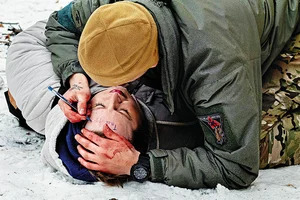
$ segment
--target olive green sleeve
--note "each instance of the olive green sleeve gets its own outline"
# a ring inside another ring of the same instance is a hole
[[[67,85],[68,78],[75,73],[84,73],[84,72],[78,60],[77,54],[79,39],[85,25],[91,14],[101,5],[114,2],[115,1],[103,0],[75,0],[60,10],[52,13],[49,18],[46,26],[46,30],[45,34],[47,37],[47,41],[46,43],[47,47],[52,53],[51,57],[53,65],[54,72],[62,79],[64,85]]]
[[[201,126],[198,134],[203,134],[204,144],[194,149],[182,148],[168,150],[154,149],[149,152],[151,168],[151,180],[181,187],[198,189],[203,188],[213,188],[220,184],[231,189],[238,189],[247,187],[258,177],[259,167],[259,138],[261,123],[261,75],[260,38],[259,31],[251,27],[257,27],[253,12],[246,1],[230,1],[214,3],[205,0],[188,2],[183,3],[179,0],[172,0],[172,6],[176,9],[178,23],[186,25],[181,27],[184,34],[184,40],[182,40],[183,58],[185,62],[183,77],[178,90],[180,96],[195,114]],[[220,9],[224,14],[224,18],[219,17]],[[245,22],[252,28],[244,29]],[[201,2],[195,11],[195,2]],[[175,132],[172,140],[177,140]],[[229,2],[234,3],[232,7]]]
[[[238,189],[247,187],[254,181],[258,174],[259,166],[259,148],[260,118],[260,94],[256,94],[254,87],[249,82],[246,71],[242,66],[217,82],[197,89],[192,91],[195,110],[205,138],[204,146],[200,146],[194,149],[182,148],[171,150],[163,150],[159,149],[151,150],[149,154],[150,156],[152,181],[157,182],[163,182],[167,184],[181,187],[197,189],[202,188],[214,188],[217,184],[221,184],[226,187],[232,189]],[[241,82],[238,84],[232,84],[236,82]],[[174,136],[173,140],[177,140]]]

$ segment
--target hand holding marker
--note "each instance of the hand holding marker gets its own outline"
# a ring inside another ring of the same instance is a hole
[[[68,100],[59,93],[56,91],[50,86],[48,86],[48,89],[53,93],[60,99],[70,106],[72,109],[78,113],[78,112],[77,108],[72,105]],[[92,121],[91,120],[87,115],[86,118],[88,121]]]

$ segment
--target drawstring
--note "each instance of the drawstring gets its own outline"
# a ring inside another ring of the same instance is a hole
[[[166,125],[181,126],[188,126],[193,125],[198,123],[198,121],[196,120],[188,122],[178,122],[162,121],[156,121],[157,124]]]

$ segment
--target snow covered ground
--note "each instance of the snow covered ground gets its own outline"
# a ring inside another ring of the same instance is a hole
[[[18,122],[8,111],[3,93],[7,88],[5,70],[6,47],[0,44],[0,199],[7,200],[30,200],[53,199],[57,200],[68,199],[95,199],[106,200],[110,199],[127,200],[131,200],[150,199],[148,200],[165,199],[179,200],[186,199],[208,199],[225,200],[256,199],[288,200],[300,199],[300,166],[294,166],[277,169],[267,170],[261,171],[259,176],[256,180],[249,188],[242,190],[229,190],[219,184],[216,189],[206,189],[192,190],[175,187],[171,187],[161,184],[148,182],[141,184],[133,182],[125,184],[123,188],[105,186],[101,183],[91,184],[84,184],[80,182],[68,179],[58,172],[56,172],[42,163],[40,157],[40,152],[44,141],[42,137],[34,133],[19,127]],[[46,19],[52,11],[56,10],[70,2],[66,0],[0,0],[0,21],[7,22],[19,22],[22,28],[24,29],[32,25],[39,20]]]

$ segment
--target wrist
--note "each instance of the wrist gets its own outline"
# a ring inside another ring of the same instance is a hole
[[[132,166],[130,171],[130,175],[133,180],[141,183],[149,179],[151,173],[150,162],[150,158],[148,154],[144,153],[140,153],[138,157],[137,163]]]
[[[130,175],[131,169],[133,165],[135,165],[138,161],[140,153],[141,152],[137,151],[134,153],[134,157],[133,155],[132,158],[129,164],[127,166],[129,167],[126,169],[126,173],[124,174]]]
[[[70,86],[75,85],[73,84],[78,84],[84,86],[89,86],[88,78],[84,75],[86,74],[80,73],[76,73],[74,74],[69,78],[69,82]]]

